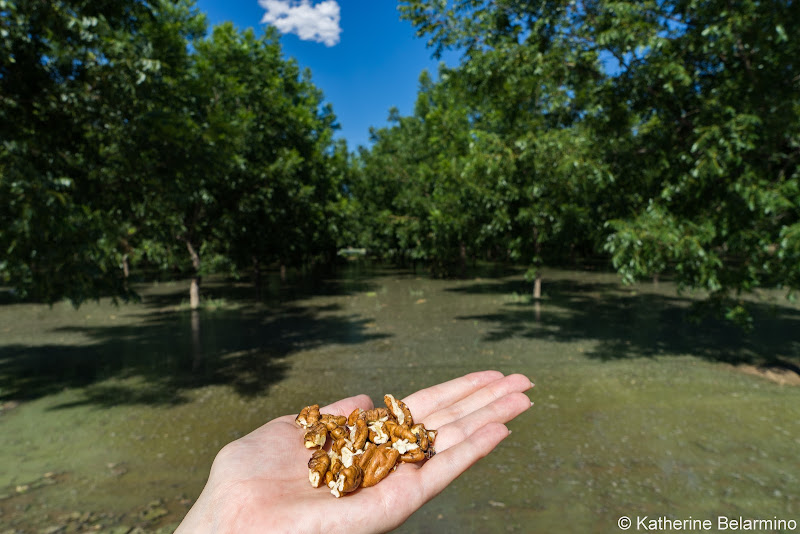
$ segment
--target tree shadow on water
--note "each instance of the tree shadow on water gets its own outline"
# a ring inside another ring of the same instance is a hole
[[[359,344],[387,336],[367,332],[369,319],[344,313],[337,304],[305,305],[288,303],[280,305],[266,306],[251,301],[194,312],[174,306],[183,293],[165,292],[145,301],[140,309],[146,310],[121,325],[109,324],[98,326],[63,326],[54,330],[52,334],[77,334],[91,341],[80,345],[49,344],[37,345],[0,345],[0,400],[22,400],[39,398],[69,388],[83,388],[83,400],[58,406],[140,404],[166,405],[184,402],[190,389],[213,384],[229,385],[241,396],[254,396],[266,392],[270,386],[283,379],[290,365],[288,358],[295,352],[330,344]]]
[[[708,317],[693,321],[690,309],[693,299],[674,294],[623,287],[615,283],[561,279],[546,284],[546,297],[539,302],[526,298],[509,299],[494,313],[458,317],[464,320],[477,320],[493,325],[483,339],[487,341],[498,341],[514,337],[569,342],[584,340],[595,342],[595,347],[585,355],[605,361],[630,358],[685,354],[698,356],[711,361],[769,366],[800,372],[800,310],[784,305],[753,302],[749,306],[754,322],[753,332],[746,332],[729,321]],[[495,283],[483,282],[450,290],[467,293],[496,293],[506,295],[526,295],[531,285],[519,280],[505,280]]]

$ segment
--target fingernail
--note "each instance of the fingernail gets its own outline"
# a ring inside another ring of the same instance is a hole
[[[531,380],[530,385],[530,387],[534,387],[535,385]]]

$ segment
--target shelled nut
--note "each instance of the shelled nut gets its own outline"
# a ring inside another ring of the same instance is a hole
[[[415,424],[409,407],[388,393],[384,398],[385,407],[375,408],[367,411],[357,408],[347,417],[319,413],[319,405],[311,405],[304,408],[294,421],[305,430],[304,445],[308,448],[315,449],[308,463],[310,484],[314,487],[327,486],[333,495],[338,498],[359,488],[374,486],[395,470],[400,463],[419,462],[431,457],[436,453],[433,446],[436,436],[436,430],[427,430],[422,423]],[[327,452],[325,446],[330,443]]]

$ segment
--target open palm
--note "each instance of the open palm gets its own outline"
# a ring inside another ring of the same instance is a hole
[[[214,461],[208,483],[197,501],[178,529],[176,533],[271,532],[346,533],[387,531],[395,528],[477,461],[493,450],[510,433],[504,424],[529,408],[532,402],[523,393],[533,385],[524,375],[505,375],[495,371],[484,371],[467,375],[417,392],[403,399],[418,422],[439,432],[435,445],[437,455],[422,464],[400,464],[396,471],[374,487],[359,489],[338,500],[323,488],[314,488],[309,485],[307,463],[311,452],[303,446],[303,431],[294,422],[296,414],[277,418],[223,448]],[[355,408],[370,409],[374,406],[369,397],[361,395],[338,401],[319,410],[323,413],[348,416]]]

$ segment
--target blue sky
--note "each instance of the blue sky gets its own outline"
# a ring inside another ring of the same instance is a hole
[[[209,26],[230,20],[239,28],[252,27],[261,32],[269,22],[283,33],[281,40],[285,56],[295,57],[300,65],[311,69],[314,84],[323,91],[327,102],[332,104],[341,128],[337,135],[346,139],[350,150],[369,143],[369,126],[380,127],[386,125],[389,108],[395,105],[403,115],[412,113],[417,91],[419,73],[426,68],[435,75],[439,62],[431,58],[431,50],[426,48],[424,39],[415,38],[414,28],[407,22],[400,20],[395,0],[197,0],[197,7],[208,16]],[[450,55],[448,62],[452,65],[456,60]]]

